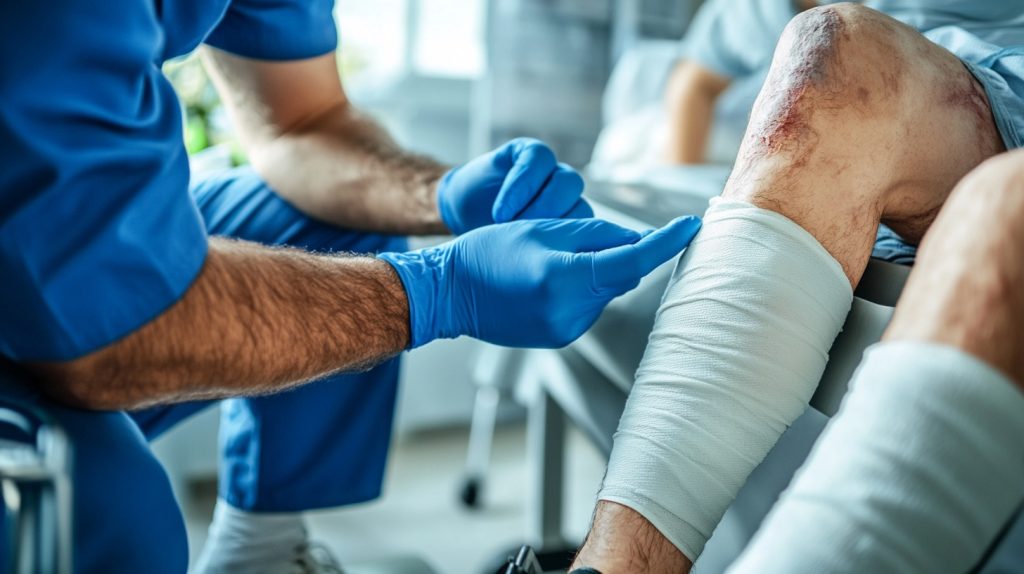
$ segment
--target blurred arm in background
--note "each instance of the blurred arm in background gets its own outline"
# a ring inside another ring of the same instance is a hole
[[[705,155],[712,122],[715,104],[719,97],[731,83],[731,79],[714,72],[691,60],[681,60],[674,68],[667,84],[665,95],[665,104],[668,114],[669,136],[665,152],[666,161],[673,164],[698,164],[705,162]]]
[[[664,99],[669,131],[664,160],[671,164],[699,164],[707,161],[708,144],[713,125],[715,106],[723,92],[736,80],[760,73],[768,68],[776,45],[786,24],[795,14],[819,5],[818,0],[710,0],[701,6],[685,37],[681,60],[674,67],[666,85]]]

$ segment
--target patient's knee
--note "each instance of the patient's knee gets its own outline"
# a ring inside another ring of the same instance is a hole
[[[764,151],[778,151],[796,144],[816,141],[818,135],[814,115],[821,112],[858,112],[867,119],[897,113],[905,84],[908,50],[914,47],[905,36],[909,29],[876,11],[852,3],[821,7],[801,13],[790,22],[779,42],[768,78],[756,105],[751,122],[752,144],[761,146]]]

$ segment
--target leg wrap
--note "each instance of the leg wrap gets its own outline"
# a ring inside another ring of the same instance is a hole
[[[642,514],[691,560],[696,559],[715,526],[751,472],[758,465],[789,425],[805,410],[827,362],[827,351],[841,328],[852,301],[852,289],[838,262],[808,232],[782,215],[741,202],[716,199],[705,216],[703,228],[680,261],[667,290],[618,430],[600,498],[626,505]]]
[[[965,572],[971,569],[1024,498],[1024,395],[999,372],[958,349],[926,343],[892,342],[870,348],[854,379],[852,390],[791,485],[731,572]]]

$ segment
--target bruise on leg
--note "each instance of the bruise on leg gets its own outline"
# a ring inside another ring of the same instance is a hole
[[[987,159],[1005,151],[986,92],[980,83],[963,63],[946,52],[945,57],[935,62],[936,74],[944,80],[920,106],[931,111],[931,119],[938,124],[935,132],[946,131],[941,135],[960,134],[947,162],[934,163],[931,170],[921,170],[919,179],[903,179],[893,185],[882,221],[910,243],[918,244],[939,213],[953,187],[966,173]],[[941,144],[943,139],[933,138],[928,140],[927,145]],[[913,193],[913,189],[935,190],[929,194]]]
[[[898,40],[900,32],[917,34],[894,20],[888,19],[871,10],[856,7],[855,14],[872,13],[869,17],[850,18],[850,7],[824,6],[807,12],[792,21],[781,40],[769,75],[756,103],[744,142],[743,159],[748,161],[780,152],[798,153],[804,150],[813,151],[823,127],[832,134],[842,133],[842,121],[849,127],[856,127],[850,122],[878,120],[899,111],[907,69]],[[818,115],[823,112],[829,117],[818,119]],[[800,157],[794,157],[793,162],[800,163]]]

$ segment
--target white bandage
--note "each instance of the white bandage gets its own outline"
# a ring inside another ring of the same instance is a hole
[[[827,362],[827,351],[840,330],[852,302],[852,289],[840,265],[810,234],[785,216],[741,202],[715,199],[705,217],[702,229],[678,264],[665,295],[615,439],[607,474],[598,498],[623,504],[639,512],[693,561],[700,554],[708,537],[750,474],[790,424],[805,410]]]
[[[977,359],[954,348],[922,343],[897,342],[880,344],[869,349],[838,414],[819,439],[811,455],[731,572],[820,572],[929,573],[969,571],[1024,498],[1024,394],[1002,375]]]

